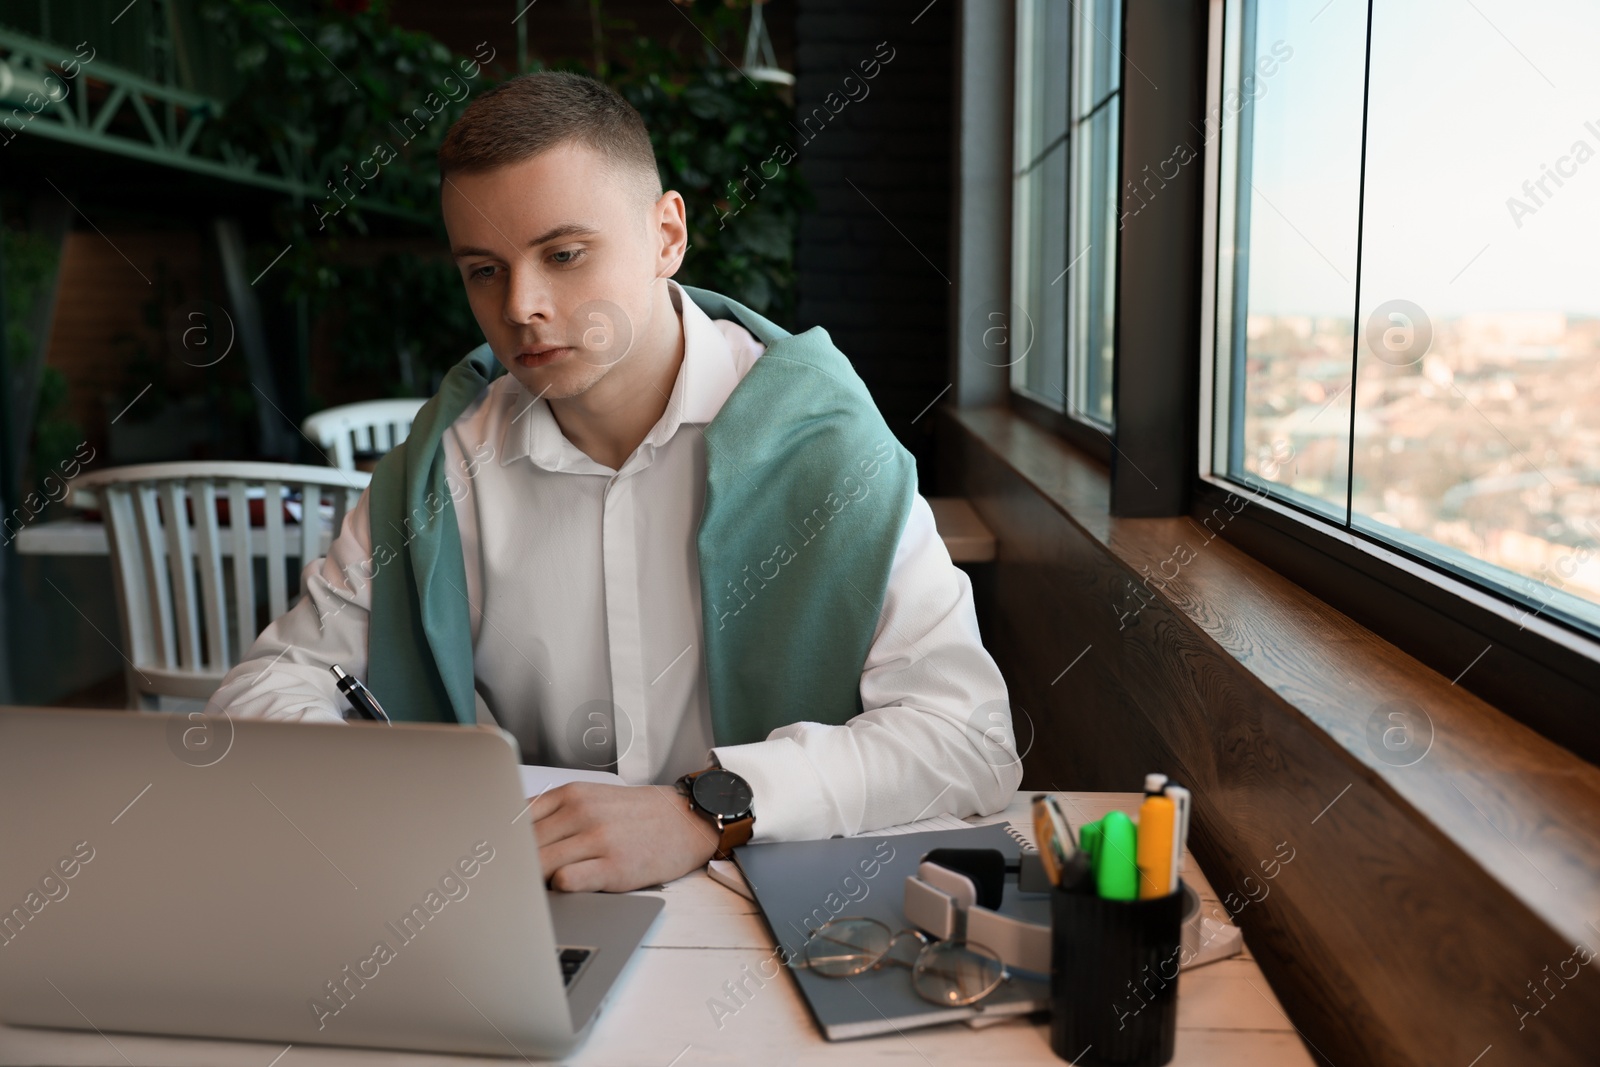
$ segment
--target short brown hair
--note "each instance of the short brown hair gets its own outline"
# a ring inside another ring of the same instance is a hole
[[[437,154],[441,179],[455,172],[481,172],[520,162],[560,144],[577,142],[600,152],[625,181],[636,181],[652,202],[662,194],[660,178],[647,127],[636,109],[611,88],[591,78],[568,72],[544,71],[515,76],[479,96],[450,128]]]

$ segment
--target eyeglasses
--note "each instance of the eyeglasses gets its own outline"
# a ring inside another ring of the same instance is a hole
[[[894,934],[886,924],[868,917],[840,917],[823,924],[806,940],[798,964],[821,976],[832,978],[856,976],[890,963],[911,967],[913,989],[924,999],[943,1007],[969,1006],[990,994],[1011,976],[997,953],[985,946],[962,939],[932,940],[919,930],[906,929]],[[894,955],[895,946],[908,937],[921,947],[911,963]]]

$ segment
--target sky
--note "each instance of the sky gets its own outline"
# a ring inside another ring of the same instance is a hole
[[[1363,315],[1387,299],[1409,299],[1439,318],[1477,311],[1559,310],[1572,314],[1600,314],[1600,44],[1600,1],[1583,0],[1380,0],[1374,6],[1361,300]],[[1272,75],[1260,79],[1255,106],[1250,307],[1254,313],[1350,315],[1355,292],[1367,4],[1357,0],[1259,0],[1257,54],[1267,55],[1276,41],[1294,50]],[[1560,188],[1548,178],[1538,206],[1521,189],[1570,153],[1580,140],[1595,154],[1585,164],[1569,158]],[[1535,210],[1517,224],[1506,204],[1513,195]]]

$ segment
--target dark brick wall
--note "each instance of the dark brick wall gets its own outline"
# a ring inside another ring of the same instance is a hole
[[[953,294],[949,279],[955,0],[888,0],[872,4],[839,0],[798,0],[795,12],[797,124],[819,107],[829,116],[825,126],[819,115],[796,137],[802,171],[816,196],[816,205],[803,217],[797,252],[797,328],[821,325],[853,362],[897,437],[917,458],[923,490],[933,487],[933,412],[922,413],[948,383],[948,309]],[[880,65],[874,78],[864,79],[860,63],[877,59]]]

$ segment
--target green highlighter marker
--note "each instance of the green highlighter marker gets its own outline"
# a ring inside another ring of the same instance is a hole
[[[1103,899],[1130,901],[1137,900],[1139,875],[1136,860],[1136,830],[1132,821],[1124,812],[1112,811],[1101,820],[1098,828],[1095,871],[1098,894]]]
[[[1087,856],[1092,869],[1097,869],[1101,842],[1101,824],[1098,820],[1083,825],[1078,829],[1079,850]]]

